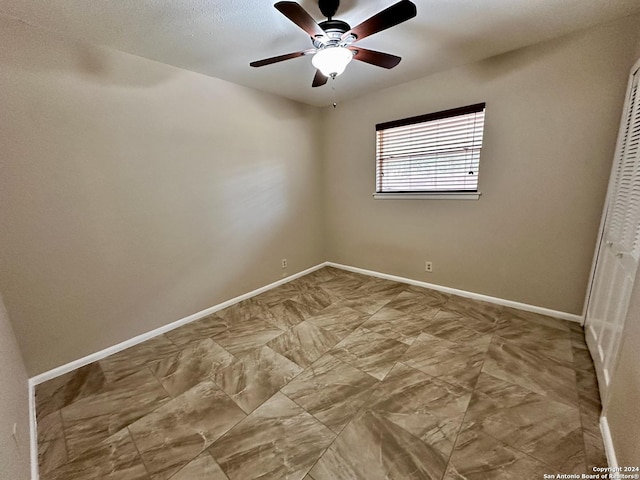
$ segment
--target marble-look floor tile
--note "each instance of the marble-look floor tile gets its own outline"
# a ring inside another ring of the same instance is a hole
[[[295,295],[301,293],[306,292],[310,289],[313,282],[308,280],[303,280],[302,278],[298,278],[290,281],[281,285],[275,289],[276,291],[287,298],[291,298]]]
[[[228,480],[228,478],[213,458],[208,452],[204,452],[194,460],[189,463],[171,478],[171,480]]]
[[[422,333],[402,357],[401,362],[408,366],[415,368],[427,374],[466,388],[472,389],[480,372],[485,357],[486,347],[456,343],[424,333]]]
[[[585,457],[579,409],[563,403],[554,401],[543,395],[537,394],[526,389],[483,373],[479,378],[465,420],[465,425],[488,434],[552,467],[556,472],[584,474]]]
[[[568,367],[572,368],[573,364],[573,356],[569,330],[566,325],[564,329],[556,326],[550,326],[546,323],[536,323],[526,318],[520,318],[511,313],[506,314],[502,312],[495,331],[495,335],[503,339],[517,344],[524,347],[537,350],[546,356],[552,357],[563,362]],[[538,315],[539,317],[554,320],[544,316]]]
[[[423,287],[412,285],[408,285],[405,292],[413,293],[417,293],[421,299],[421,303],[429,305],[433,307],[439,308],[445,305],[448,300],[450,299],[451,295],[447,293]]]
[[[44,417],[72,403],[77,400],[100,391],[103,387],[105,382],[105,376],[103,370],[97,362],[95,362],[78,369],[37,385],[35,388],[35,396],[37,416],[38,422]]]
[[[244,413],[217,387],[210,381],[204,381],[131,425],[129,430],[147,468],[154,479],[168,479],[199,455],[215,441],[245,417]]]
[[[564,363],[553,358],[545,356],[538,351],[526,348],[499,338],[495,337],[490,345],[482,371],[495,377],[521,386],[529,390],[549,397],[554,400],[574,406],[578,405],[575,370],[568,368]]]
[[[384,379],[386,375],[405,352],[409,346],[401,342],[390,339],[371,331],[359,328],[334,347],[329,353],[335,357],[367,373],[380,380]]]
[[[592,457],[596,457],[595,463],[601,460],[599,458],[600,453],[599,450],[600,446],[599,442],[601,438],[600,417],[602,408],[600,398],[598,386],[594,371],[576,370],[576,375],[578,391],[578,400],[580,413],[580,417],[585,444],[589,441],[589,446],[584,445]],[[595,464],[593,460],[590,464]]]
[[[314,271],[302,278],[307,278],[311,281],[313,281],[316,283],[323,283],[332,280],[337,277],[340,277],[344,275],[349,275],[351,272],[344,271],[331,266],[327,266],[320,269]]]
[[[321,288],[318,288],[313,290],[302,292],[291,297],[295,301],[304,305],[307,310],[306,318],[322,310],[332,304],[335,298],[328,292]]]
[[[578,323],[571,322],[569,326],[569,333],[572,345],[578,348],[587,348],[586,341],[585,333],[582,327]]]
[[[377,415],[394,423],[423,441],[432,449],[440,454],[442,462],[446,462],[453,448],[456,437],[471,397],[471,392],[459,386],[445,382],[402,364],[397,364],[382,382],[377,386],[364,406],[364,410],[374,411]]]
[[[318,360],[281,390],[286,395],[336,433],[340,432],[362,406],[371,393],[371,387],[378,383],[376,379],[328,354]]]
[[[231,480],[250,480],[254,479],[269,480],[278,480],[283,479],[298,480],[303,478],[311,467],[335,437],[330,430],[284,395],[277,393],[220,439],[213,444],[209,451]]]
[[[408,313],[416,314],[420,314],[424,313],[428,316],[433,316],[430,311],[436,310],[445,305],[449,297],[447,294],[424,288],[409,286],[405,290],[398,295],[385,306]]]
[[[216,315],[226,321],[226,324],[240,324],[255,319],[260,319],[269,323],[272,323],[271,313],[268,307],[253,298],[251,298],[233,305],[217,312]]]
[[[291,293],[282,288],[282,286],[267,291],[260,294],[251,299],[268,308],[291,299]],[[297,290],[296,293],[300,293]]]
[[[244,355],[262,347],[271,340],[284,332],[272,324],[257,317],[251,317],[238,322],[234,320],[220,319],[224,324],[224,329],[222,329],[211,338],[235,356]]]
[[[249,413],[269,398],[303,370],[300,366],[272,350],[271,348],[265,346],[259,349],[239,358],[227,367],[218,370],[214,378],[216,382],[244,412]]]
[[[98,362],[103,370],[108,381],[114,381],[126,376],[133,372],[137,372],[142,367],[159,360],[178,353],[179,349],[164,335],[160,335],[151,339],[110,356],[103,359]]]
[[[348,299],[341,300],[337,305],[355,310],[365,315],[369,316],[375,313],[387,304],[391,300],[384,296],[379,297],[372,295],[368,295],[365,293],[360,293],[359,295],[351,294]]]
[[[569,321],[568,324],[569,328],[571,331],[580,332],[584,332],[584,327],[580,323],[572,321]]]
[[[357,289],[367,282],[367,277],[359,275],[340,274],[331,279],[327,280],[322,283],[323,288],[330,291],[340,294],[346,294]]]
[[[604,467],[608,466],[608,463],[601,435],[585,431],[584,435],[586,462],[586,468],[588,473],[593,473],[593,467]]]
[[[350,290],[343,292],[344,299],[341,304],[366,314],[371,315],[375,313],[381,308],[391,301],[406,289],[406,285],[401,284],[380,279],[370,279],[354,290]]]
[[[351,421],[311,470],[310,474],[316,480],[352,480],[356,479],[377,480],[418,480],[441,479],[447,462],[439,452],[377,412],[366,410]]]
[[[278,353],[304,368],[310,365],[316,360],[340,341],[340,339],[329,331],[320,328],[308,322],[303,322],[276,338],[267,343],[269,347]]]
[[[444,310],[455,313],[467,318],[475,318],[481,320],[486,320],[490,322],[497,322],[500,314],[504,307],[494,304],[471,299],[454,295],[451,295],[448,301],[442,308]]]
[[[182,348],[190,343],[205,340],[212,337],[213,335],[221,332],[226,329],[226,325],[215,313],[206,317],[191,322],[165,333],[165,336],[178,347]]]
[[[38,460],[40,475],[44,479],[49,472],[62,465],[68,461],[68,457],[62,422],[61,411],[56,411],[37,420],[38,446]]]
[[[168,393],[174,398],[206,379],[215,375],[219,370],[232,364],[237,359],[209,338],[194,342],[188,345],[175,356],[166,358],[152,365],[150,369]]]
[[[124,429],[105,440],[82,456],[52,471],[45,476],[41,476],[41,480],[76,480],[99,479],[149,480],[149,476],[127,429]]]
[[[494,322],[483,319],[468,317],[464,317],[459,314],[443,310],[439,310],[433,318],[426,319],[423,332],[436,337],[456,343],[479,346],[488,346],[491,340],[496,327]]]
[[[44,442],[64,437],[63,425],[62,424],[61,412],[58,410],[37,420],[37,428],[38,442]]]
[[[362,324],[362,327],[380,334],[386,337],[411,345],[415,339],[419,336],[426,324],[426,319],[429,318],[437,313],[437,309],[432,309],[428,312],[423,312],[420,316],[407,313],[385,306],[369,318],[366,322]]]
[[[600,402],[594,369],[581,325],[330,267],[319,270],[36,387],[39,462],[42,480],[118,479],[123,480],[237,480],[444,479],[449,480],[539,478],[545,473],[577,473],[607,464],[599,428]]]
[[[552,472],[550,467],[482,432],[474,429],[468,429],[460,431],[455,448],[449,461],[444,480],[494,480],[535,479],[542,478],[544,473],[558,473]]]
[[[298,291],[301,292],[301,291],[314,290],[320,287],[323,282],[321,275],[317,273],[317,271],[291,281],[284,285],[290,285]],[[324,277],[327,280],[334,278],[331,274]]]
[[[38,459],[39,479],[46,480],[49,478],[54,478],[52,474],[56,469],[64,465],[68,462],[68,458],[65,441],[64,437],[60,437],[49,440],[38,442]]]
[[[566,332],[570,332],[571,330],[570,326],[572,322],[532,312],[529,312],[509,307],[504,307],[500,313],[498,319],[498,323],[501,324],[505,323],[513,325],[520,325],[527,329],[527,326],[538,325],[557,329]]]
[[[578,395],[578,400],[581,416],[582,427],[585,432],[590,432],[597,436],[600,436],[600,418],[602,407],[599,392],[598,382],[594,371],[580,370],[576,370],[576,376]]]
[[[406,284],[376,277],[369,277],[363,284],[356,289],[357,295],[365,293],[374,296],[385,296],[390,300],[398,296],[401,292],[406,291],[409,286]]]
[[[572,346],[573,368],[576,370],[582,370],[586,371],[591,372],[595,370],[595,366],[591,355],[586,345],[578,345],[574,342],[572,342]]]
[[[333,305],[322,310],[313,316],[307,319],[308,322],[314,325],[332,333],[341,340],[352,332],[366,320],[368,316],[360,312],[345,306]]]
[[[62,409],[61,412],[69,458],[72,459],[91,449],[97,444],[116,433],[169,400],[169,395],[147,367],[107,385],[101,392],[84,398]],[[135,401],[131,400],[135,395]]]
[[[100,393],[86,397],[62,409],[61,412],[67,443],[69,458],[72,459],[91,449],[97,444],[124,428],[168,401],[170,397],[147,367],[108,385]]]
[[[304,303],[288,299],[269,307],[272,316],[269,321],[274,325],[282,330],[286,330],[297,325],[316,312],[317,310],[308,306]]]

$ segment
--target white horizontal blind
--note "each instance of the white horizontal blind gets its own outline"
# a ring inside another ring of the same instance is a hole
[[[409,193],[478,192],[478,173],[483,137],[485,103],[377,125],[376,170],[377,185],[375,190],[379,193]]]
[[[610,224],[607,230],[607,238],[614,246],[615,250],[624,253],[631,253],[637,260],[640,255],[640,103],[640,92],[638,92],[638,77],[636,73],[630,94],[629,107],[624,128],[625,128],[619,149],[616,168],[614,173],[616,178],[614,200],[610,205],[609,214]]]

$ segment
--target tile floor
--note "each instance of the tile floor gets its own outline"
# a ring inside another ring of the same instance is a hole
[[[581,328],[577,324],[326,267],[287,284],[36,387],[40,473],[42,480],[98,479],[209,480],[290,479],[318,480],[439,479],[542,479],[544,473],[585,473],[595,465],[606,465],[598,424],[600,404],[594,371]]]

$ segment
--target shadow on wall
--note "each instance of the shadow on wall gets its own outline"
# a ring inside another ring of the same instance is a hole
[[[508,76],[513,72],[517,73],[524,71],[526,67],[532,66],[536,64],[545,64],[548,58],[552,56],[558,51],[562,51],[565,45],[569,44],[570,40],[566,38],[553,39],[553,41],[500,54],[472,64],[468,67],[468,72],[476,80],[480,82],[490,82],[497,79]],[[531,50],[532,54],[527,56],[527,50]]]
[[[515,49],[486,58],[487,45],[491,45],[493,41],[502,41],[498,38],[494,38],[503,30],[499,28],[471,30],[467,32],[457,31],[453,33],[449,30],[442,29],[435,19],[426,26],[408,22],[403,26],[408,38],[416,37],[427,33],[428,43],[434,45],[446,45],[444,49],[431,52],[432,57],[438,60],[432,63],[439,65],[437,70],[425,71],[420,63],[412,64],[403,64],[403,69],[409,73],[407,78],[414,80],[466,65],[470,66],[470,73],[478,75],[477,80],[482,81],[488,81],[507,75],[512,71],[517,71],[530,64],[542,62],[543,58],[562,48],[564,39],[554,39],[546,45],[544,56],[540,56],[539,44],[536,44],[536,56],[527,56],[520,53],[527,48],[526,34],[522,36],[521,47],[516,42]]]
[[[135,68],[140,59],[132,55],[123,55],[101,47],[96,47],[66,39],[59,35],[40,28],[29,25],[19,20],[0,16],[0,29],[3,46],[0,50],[0,65],[2,69],[15,70],[25,70],[44,73],[55,72],[76,76],[80,75],[86,80],[105,85],[135,87],[151,87],[168,81],[181,70],[167,68],[165,64],[149,61],[145,69]],[[43,48],[43,45],[49,46],[53,43],[59,43],[62,48]]]
[[[215,231],[202,232],[193,239],[196,228],[185,223],[184,228],[175,229],[175,235],[186,238],[169,239],[168,245],[184,244],[188,237],[189,248],[163,248],[163,256],[147,255],[149,247],[142,248],[129,257],[139,258],[140,262],[129,267],[146,279],[144,286],[134,296],[122,292],[118,295],[105,296],[104,301],[119,296],[118,311],[111,320],[101,322],[101,331],[95,331],[95,324],[82,335],[109,339],[104,348],[160,326],[147,324],[134,333],[126,326],[140,318],[162,318],[164,325],[275,281],[272,275],[259,275],[263,271],[281,272],[278,264],[265,268],[265,259],[273,262],[274,252],[282,251],[285,256],[284,247],[288,233],[298,225],[291,219],[298,215],[293,198],[288,198],[286,171],[282,165],[273,164],[237,173],[217,191],[217,199],[209,205],[211,216],[216,218]],[[113,332],[128,332],[124,338],[113,338]],[[175,311],[166,311],[165,304],[174,305]],[[144,274],[160,266],[159,271],[152,275]],[[313,265],[296,265],[296,269],[305,269]],[[82,321],[76,327],[81,331],[85,328]],[[136,248],[130,241],[124,248]],[[111,272],[115,275],[112,281],[117,282],[117,272]],[[171,276],[161,275],[171,270]],[[200,211],[198,215],[206,215],[206,211]],[[213,230],[213,223],[208,226]]]

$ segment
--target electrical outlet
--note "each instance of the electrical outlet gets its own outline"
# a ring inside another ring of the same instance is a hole
[[[287,260],[286,258],[281,260],[281,265],[282,269],[283,269],[287,268],[288,264],[287,265]]]
[[[14,439],[16,442],[18,441],[17,436],[17,423],[14,423],[13,426],[12,431],[12,435]]]
[[[425,264],[425,271],[430,273],[433,272],[433,263],[430,261],[426,261]]]

